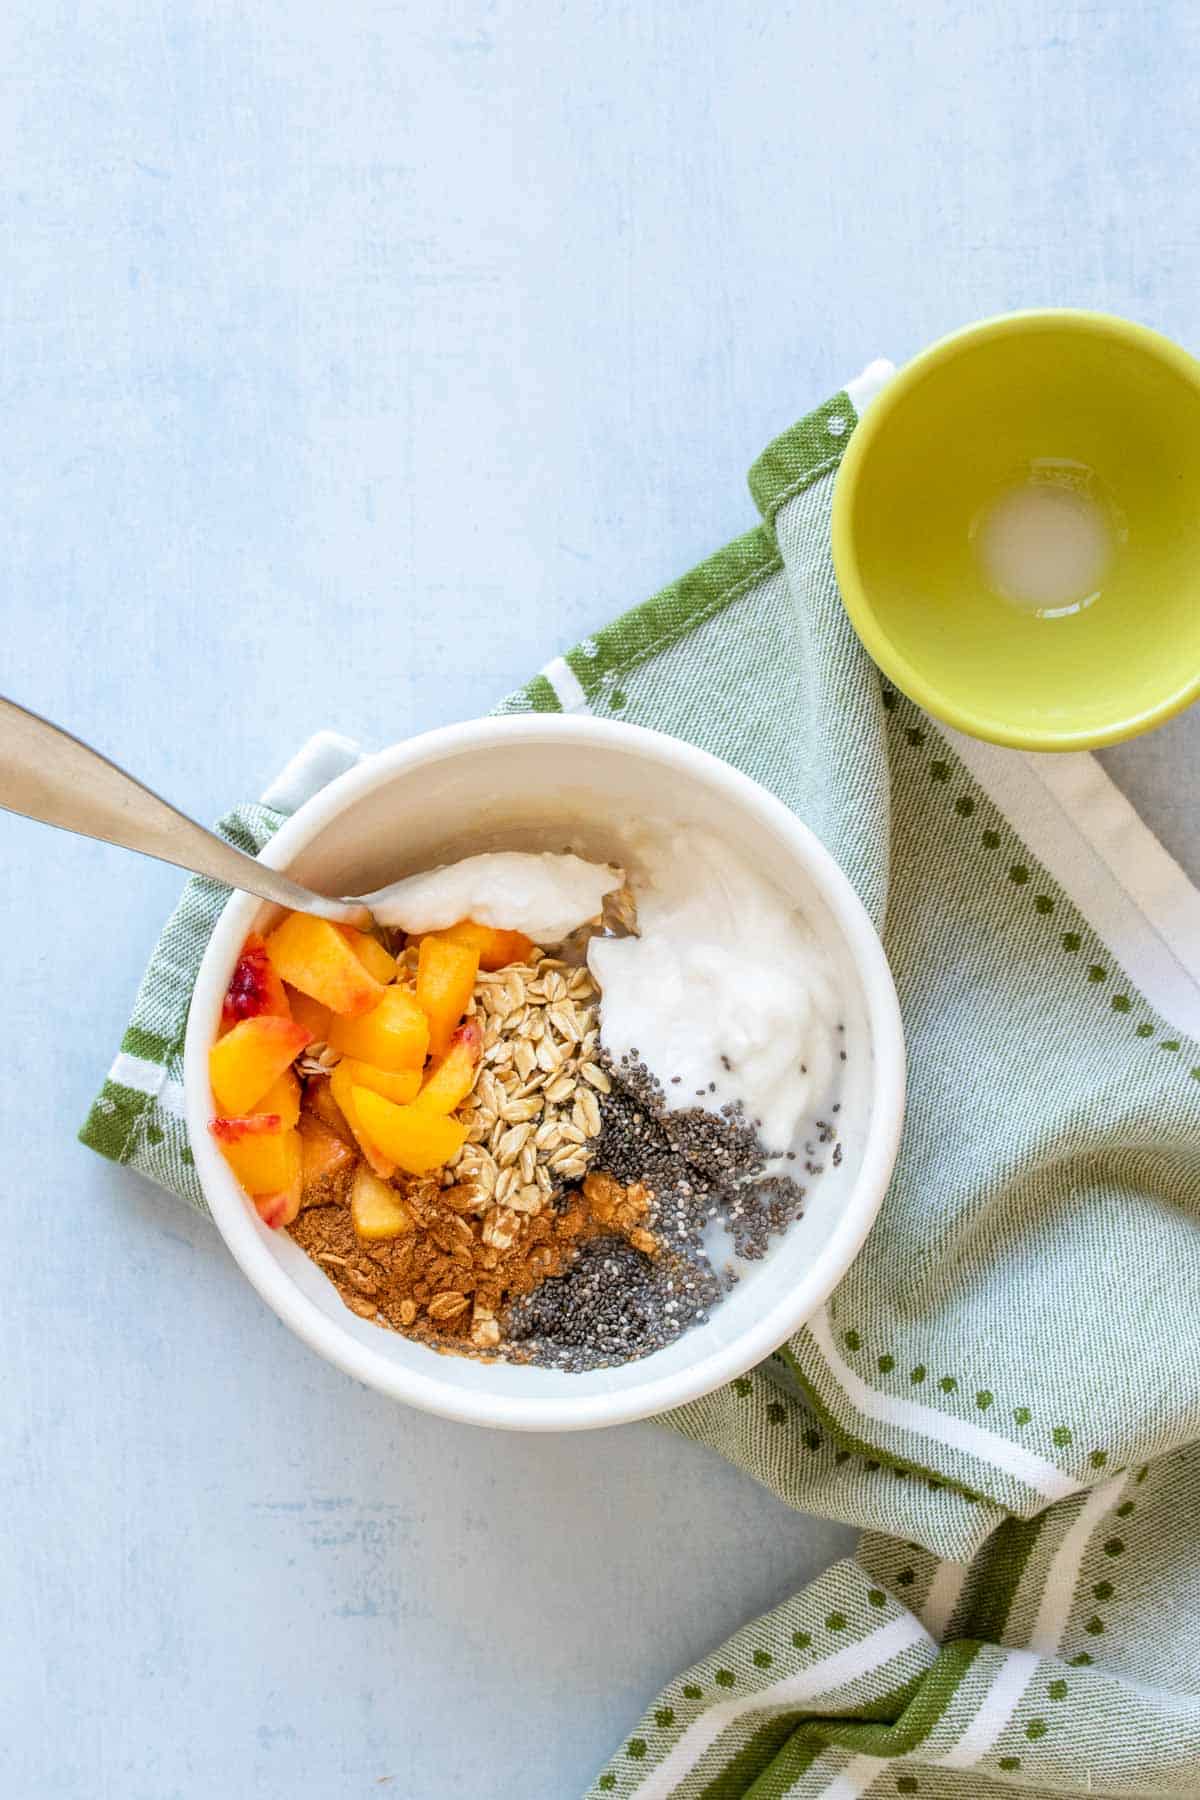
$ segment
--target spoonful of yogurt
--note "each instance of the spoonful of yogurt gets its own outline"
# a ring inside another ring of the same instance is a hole
[[[623,886],[623,871],[567,854],[491,853],[400,880],[365,896],[324,896],[304,887],[196,823],[82,741],[12,701],[0,697],[0,808],[50,825],[150,856],[291,909],[362,929],[376,923],[415,932],[439,929],[464,918],[522,932],[544,946],[554,945],[603,912],[606,897]]]

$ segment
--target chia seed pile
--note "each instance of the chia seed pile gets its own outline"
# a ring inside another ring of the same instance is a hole
[[[740,1105],[726,1105],[714,1113],[701,1105],[669,1111],[663,1087],[633,1050],[617,1063],[602,1055],[600,1060],[613,1086],[601,1100],[601,1128],[591,1165],[624,1184],[643,1183],[654,1195],[646,1225],[661,1245],[656,1255],[648,1256],[617,1235],[591,1239],[563,1274],[549,1279],[508,1308],[503,1337],[533,1363],[573,1372],[618,1364],[653,1353],[708,1317],[708,1310],[737,1281],[736,1269],[714,1270],[704,1243],[705,1234],[716,1222],[725,1225],[737,1257],[755,1261],[765,1254],[771,1239],[802,1214],[806,1189],[792,1176],[765,1172],[772,1157]],[[785,1157],[810,1177],[822,1172],[825,1147],[831,1146],[834,1165],[841,1160],[833,1122],[817,1121],[813,1140]]]

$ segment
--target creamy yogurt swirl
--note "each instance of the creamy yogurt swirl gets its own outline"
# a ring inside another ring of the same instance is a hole
[[[381,924],[413,933],[431,932],[467,919],[499,929],[522,932],[543,948],[558,945],[575,930],[600,915],[606,894],[621,886],[625,877],[620,869],[589,862],[572,854],[512,852],[494,852],[480,854],[396,881],[373,904],[374,915]]]
[[[601,1043],[615,1061],[635,1053],[662,1085],[669,1110],[705,1105],[710,1112],[739,1101],[766,1150],[777,1157],[792,1148],[833,1086],[838,999],[831,967],[798,908],[722,840],[706,832],[650,821],[629,839],[629,881],[637,901],[638,937],[591,939],[588,963],[602,991]]]

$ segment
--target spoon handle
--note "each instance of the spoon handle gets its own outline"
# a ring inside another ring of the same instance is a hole
[[[147,855],[287,907],[344,923],[364,924],[370,916],[362,903],[318,896],[231,845],[181,813],[94,750],[50,722],[0,696],[0,808]]]

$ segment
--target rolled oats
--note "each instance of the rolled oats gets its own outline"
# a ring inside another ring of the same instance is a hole
[[[573,1003],[565,999],[550,1008],[548,1015],[549,1022],[562,1038],[572,1044],[577,1043],[581,1035],[578,1020]]]
[[[515,969],[509,972],[505,986],[505,990],[509,998],[509,1011],[516,1011],[524,1007],[526,1003],[526,983],[524,977]]]
[[[577,1093],[574,1111],[582,1112],[582,1126],[588,1138],[599,1136],[602,1126],[599,1103],[594,1093],[589,1088],[580,1088]]]
[[[491,1309],[476,1302],[473,1310],[471,1332],[471,1343],[477,1348],[495,1348],[500,1342],[500,1328],[494,1313]]]
[[[439,1322],[446,1322],[457,1317],[465,1311],[470,1302],[465,1294],[455,1291],[447,1291],[437,1295],[428,1303],[427,1310],[430,1317]]]
[[[514,1211],[497,1205],[485,1217],[482,1228],[482,1242],[491,1248],[500,1251],[505,1251],[511,1248],[520,1227],[517,1215]]]
[[[524,1144],[532,1132],[528,1121],[513,1125],[504,1131],[497,1144],[494,1152],[499,1165],[503,1170],[515,1162]]]
[[[441,1177],[447,1202],[458,1214],[478,1215],[498,1205],[524,1212],[538,1211],[562,1184],[576,1180],[589,1164],[593,1140],[600,1134],[600,1114],[595,1092],[609,1091],[608,1077],[594,1060],[598,992],[587,968],[569,968],[556,958],[543,958],[534,965],[479,972],[474,998],[483,1024],[483,1051],[473,1090],[458,1111],[467,1133],[463,1148]]]

